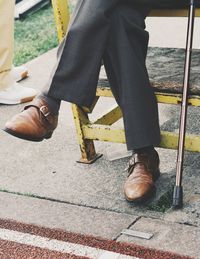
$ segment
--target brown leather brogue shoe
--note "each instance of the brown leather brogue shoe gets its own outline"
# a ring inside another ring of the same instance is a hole
[[[125,183],[124,188],[124,193],[127,200],[133,202],[143,202],[150,198],[155,192],[156,190],[154,183],[158,178],[160,176],[159,165],[159,158],[158,154],[156,150],[152,150],[151,152],[139,154],[137,153],[133,154],[128,164],[127,170],[128,170],[129,175]]]
[[[48,104],[42,99],[37,98],[29,105],[25,106],[24,110],[19,114],[15,115],[12,119],[7,122],[5,126],[4,131],[16,137],[27,140],[34,141],[41,141],[45,139],[49,139],[51,136],[54,130],[57,126],[58,120],[58,116],[53,114],[48,106]]]

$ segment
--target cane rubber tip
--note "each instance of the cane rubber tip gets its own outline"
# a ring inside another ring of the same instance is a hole
[[[173,200],[172,206],[174,209],[178,209],[182,208],[183,204],[183,190],[182,186],[176,186],[174,187]]]

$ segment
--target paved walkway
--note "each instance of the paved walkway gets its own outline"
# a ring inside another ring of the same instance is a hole
[[[23,223],[55,229],[118,241],[123,241],[134,244],[199,258],[200,226],[199,162],[200,154],[186,153],[184,176],[184,208],[179,211],[170,211],[169,206],[169,194],[173,185],[175,172],[176,151],[170,150],[158,149],[161,159],[161,167],[162,175],[157,184],[158,191],[156,197],[149,203],[143,206],[134,206],[126,202],[122,192],[122,186],[127,174],[123,170],[128,158],[121,159],[111,162],[105,155],[93,165],[84,165],[75,163],[80,156],[79,148],[77,144],[75,131],[70,104],[63,103],[61,108],[58,127],[51,140],[40,143],[35,143],[19,140],[1,131],[0,135],[1,147],[0,151],[1,163],[0,202],[0,220],[8,219]],[[55,49],[27,64],[31,75],[23,84],[40,90],[48,78],[55,60]],[[177,130],[178,107],[159,105],[160,121],[163,128]],[[21,110],[23,106],[6,106],[0,105],[1,119],[0,123],[1,129],[6,120]],[[199,111],[191,108],[189,112],[190,121],[189,130],[199,132]],[[124,148],[123,145],[107,143],[96,143],[96,149],[104,154],[108,151]],[[123,234],[126,229],[154,235],[150,240]],[[112,106],[114,101],[103,97],[97,107],[96,114]],[[1,225],[0,238],[6,240],[5,235],[13,233],[4,230],[7,226]],[[15,233],[19,239],[8,238],[19,243],[20,236]],[[0,248],[5,247],[5,243],[0,243]]]

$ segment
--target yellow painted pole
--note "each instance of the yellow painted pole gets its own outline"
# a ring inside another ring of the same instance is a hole
[[[115,128],[111,126],[103,125],[92,124],[82,125],[83,134],[85,138],[92,140],[111,142],[120,143],[126,143],[125,137],[125,133],[123,128]],[[177,149],[178,145],[178,134],[173,132],[162,131],[161,134],[161,142],[159,146],[160,147],[171,149]],[[187,151],[200,152],[200,139],[199,135],[194,135],[188,134],[186,137],[185,146],[185,150]]]
[[[52,0],[53,9],[54,11],[54,15],[56,23],[57,30],[59,42],[61,42],[66,34],[70,18],[70,14],[68,1],[66,0]]]
[[[155,94],[159,103],[172,104],[181,104],[182,100],[182,95],[180,94],[170,93],[166,93],[156,92]],[[98,87],[97,90],[97,96],[101,97],[113,97],[113,95],[111,89],[108,87]],[[188,99],[188,104],[194,106],[200,106],[200,96],[196,95],[190,95]]]
[[[100,154],[97,154],[95,150],[95,148],[93,140],[86,139],[83,132],[83,125],[90,123],[87,113],[85,113],[83,109],[80,107],[74,104],[72,104],[72,109],[75,123],[77,134],[79,145],[81,151],[81,155],[82,155],[81,159],[76,162],[90,164],[94,162],[103,155]]]

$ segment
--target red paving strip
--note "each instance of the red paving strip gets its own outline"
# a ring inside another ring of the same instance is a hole
[[[3,259],[42,259],[90,259],[87,257],[83,257],[59,252],[53,251],[47,249],[37,248],[32,246],[19,244],[14,242],[8,241],[0,240],[0,258]]]
[[[174,253],[162,251],[154,249],[148,248],[138,245],[120,242],[118,242],[111,240],[103,239],[99,237],[87,236],[80,234],[66,232],[62,230],[58,229],[51,229],[28,224],[20,223],[13,221],[0,219],[0,228],[8,229],[40,236],[67,242],[84,245],[105,250],[122,254],[132,256],[138,257],[142,259],[153,259],[151,258],[158,259],[193,259],[195,258],[179,255]]]

